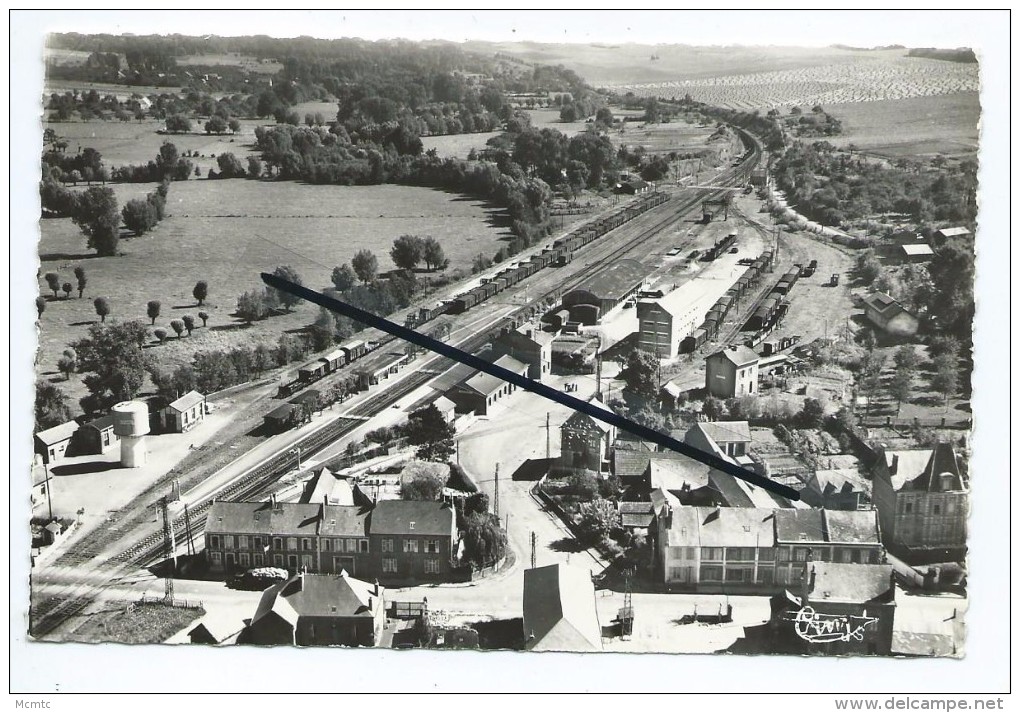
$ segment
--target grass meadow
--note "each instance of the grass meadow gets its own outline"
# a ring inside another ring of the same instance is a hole
[[[50,300],[40,321],[37,373],[58,382],[75,399],[84,395],[84,388],[75,378],[65,383],[55,367],[66,344],[85,335],[96,320],[93,299],[104,295],[111,304],[110,320],[146,319],[146,303],[158,299],[163,307],[154,327],[166,329],[172,336],[161,346],[153,337],[148,345],[167,365],[185,363],[195,351],[276,341],[284,331],[302,329],[314,320],[318,308],[300,304],[293,313],[270,318],[248,327],[232,316],[239,293],[260,285],[259,272],[290,263],[301,274],[305,284],[320,289],[330,286],[332,267],[349,261],[360,248],[375,251],[381,272],[394,268],[388,253],[394,239],[403,234],[432,235],[441,242],[453,268],[468,268],[477,253],[491,256],[511,233],[502,223],[503,212],[480,201],[433,189],[388,185],[357,187],[305,185],[293,182],[195,179],[171,184],[167,218],[146,236],[122,238],[117,257],[97,257],[85,248],[84,237],[70,219],[41,220],[39,292]],[[63,281],[74,282],[73,267],[82,265],[89,276],[85,299],[53,297],[41,275],[56,271]],[[168,326],[171,319],[202,310],[210,314],[209,325],[178,341]],[[120,202],[153,190],[154,184],[113,185]],[[199,279],[209,283],[209,297],[204,307],[198,307],[191,290]]]

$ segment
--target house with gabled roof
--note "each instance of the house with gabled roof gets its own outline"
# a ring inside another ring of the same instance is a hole
[[[745,345],[730,345],[706,357],[706,368],[705,385],[708,393],[719,398],[733,398],[757,393],[759,356]]]
[[[480,371],[475,371],[447,392],[446,396],[456,404],[460,412],[473,412],[479,415],[487,415],[492,407],[499,401],[515,392],[519,387],[493,375]],[[521,376],[527,376],[529,366],[506,354],[494,359],[494,364]]]
[[[925,564],[934,562],[959,561],[965,557],[967,537],[967,520],[969,512],[969,482],[955,450],[950,443],[938,443],[934,448],[902,452],[886,451],[877,459],[873,472],[873,500],[878,511],[884,543],[891,551],[912,564]]]
[[[385,622],[385,590],[377,582],[372,584],[356,579],[344,571],[337,574],[317,574],[299,573],[287,580],[271,587],[264,592],[249,625],[242,635],[242,642],[261,645],[321,646],[375,646],[381,638]]]
[[[555,467],[562,472],[575,472],[583,470],[591,470],[597,472],[608,472],[611,447],[616,437],[616,427],[581,412],[573,412],[561,427],[561,455]],[[612,413],[612,410],[597,398],[593,398],[588,402],[598,408]]]
[[[602,650],[601,628],[596,605],[595,590],[590,571],[562,564],[524,570],[523,621],[525,648],[530,651],[592,652]]]
[[[445,581],[457,567],[456,559],[458,538],[454,509],[446,502],[385,500],[369,505],[334,505],[325,494],[320,502],[298,503],[281,502],[273,498],[266,502],[213,502],[206,521],[205,542],[206,559],[212,572],[229,574],[261,566],[283,567],[292,572],[327,573],[336,574],[344,571],[353,576],[410,584]]]
[[[881,292],[873,292],[862,299],[865,310],[864,314],[867,320],[883,331],[893,335],[908,336],[916,333],[919,326],[919,319],[888,294]]]

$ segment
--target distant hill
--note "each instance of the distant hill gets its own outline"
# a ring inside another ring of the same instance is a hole
[[[832,44],[832,48],[850,51],[871,51],[894,50],[902,50],[907,48],[902,45],[892,45],[872,47],[858,47],[840,44]]]
[[[928,48],[914,48],[909,50],[908,56],[940,60],[963,63],[977,63],[978,61],[973,50],[969,48],[946,49]]]

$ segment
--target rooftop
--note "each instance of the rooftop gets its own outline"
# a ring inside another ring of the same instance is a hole
[[[70,439],[73,434],[78,430],[79,424],[74,421],[69,421],[64,423],[36,433],[35,437],[48,446]]]
[[[935,232],[941,235],[948,238],[967,235],[971,235],[971,231],[963,227],[952,227],[948,228],[942,228]]]
[[[893,316],[902,312],[910,313],[893,298],[887,294],[882,292],[874,292],[862,298],[865,305],[885,317]]]
[[[264,592],[251,622],[253,625],[272,611],[294,625],[299,616],[347,618],[352,617],[362,617],[371,618],[382,602],[383,588],[352,578],[344,572],[338,575],[297,574],[285,582],[274,585]]]
[[[557,564],[524,571],[523,622],[526,649],[538,651],[568,651],[585,652],[602,650],[601,630],[595,602],[595,591],[589,571],[563,564]]]
[[[718,444],[737,442],[749,443],[752,439],[748,421],[716,421],[714,422],[699,422],[694,425],[691,430],[698,429],[714,442]]]
[[[835,601],[862,604],[895,595],[894,585],[892,581],[893,565],[854,564],[823,562],[815,562],[811,566],[814,577],[814,585],[809,596],[810,601]]]
[[[452,536],[454,528],[454,511],[448,504],[436,501],[381,500],[375,507],[371,516],[371,530],[373,534],[396,535],[409,535]]]
[[[645,450],[631,450],[617,447],[613,452],[613,471],[618,478],[633,478],[642,476],[647,469],[653,452]]]
[[[920,475],[904,484],[904,489],[917,490],[926,490],[930,492],[944,492],[961,491],[965,489],[956,453],[951,444],[945,443],[938,443],[933,451],[924,469]]]
[[[601,299],[617,300],[621,299],[635,288],[641,284],[647,272],[646,268],[636,260],[628,259],[621,259],[612,263],[609,267],[584,281],[570,292],[587,291]]]
[[[705,359],[724,358],[739,367],[749,364],[756,363],[759,359],[759,355],[744,345],[738,345],[736,346],[729,346],[710,355]]]
[[[911,244],[903,245],[902,248],[903,252],[908,256],[916,257],[919,256],[931,256],[934,254],[932,248],[926,242],[921,244]]]
[[[775,539],[774,529],[776,510],[761,508],[722,507],[711,508],[697,507],[701,547],[747,547],[772,546]]]
[[[500,378],[484,372],[478,371],[463,382],[464,386],[484,396],[488,396],[496,392],[508,383]],[[499,357],[493,363],[498,366],[518,374],[528,371],[527,365],[507,355]]]

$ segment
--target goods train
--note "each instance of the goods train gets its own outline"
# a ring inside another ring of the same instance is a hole
[[[326,376],[335,373],[350,364],[360,359],[373,350],[380,342],[357,339],[352,339],[338,345],[335,349],[324,356],[309,362],[299,367],[297,379],[280,387],[277,398],[287,398],[300,390]]]
[[[610,214],[576,229],[566,236],[557,240],[527,260],[519,261],[495,274],[481,279],[480,284],[445,301],[431,307],[423,307],[407,324],[413,329],[443,314],[461,314],[545,268],[563,266],[571,262],[575,251],[668,199],[665,194],[653,193],[640,198],[635,202]]]
[[[714,260],[728,251],[737,239],[737,233],[733,231],[723,238],[716,242],[714,246],[706,251],[702,257],[702,261],[709,262]]]
[[[726,317],[741,298],[760,283],[764,275],[771,271],[774,260],[774,252],[770,250],[764,252],[750,264],[734,284],[708,311],[701,325],[680,342],[680,353],[692,353],[717,335]]]
[[[801,275],[801,265],[797,264],[789,272],[785,273],[759,305],[745,325],[745,329],[756,332],[767,332],[785,316],[789,306],[788,297],[789,293]]]

